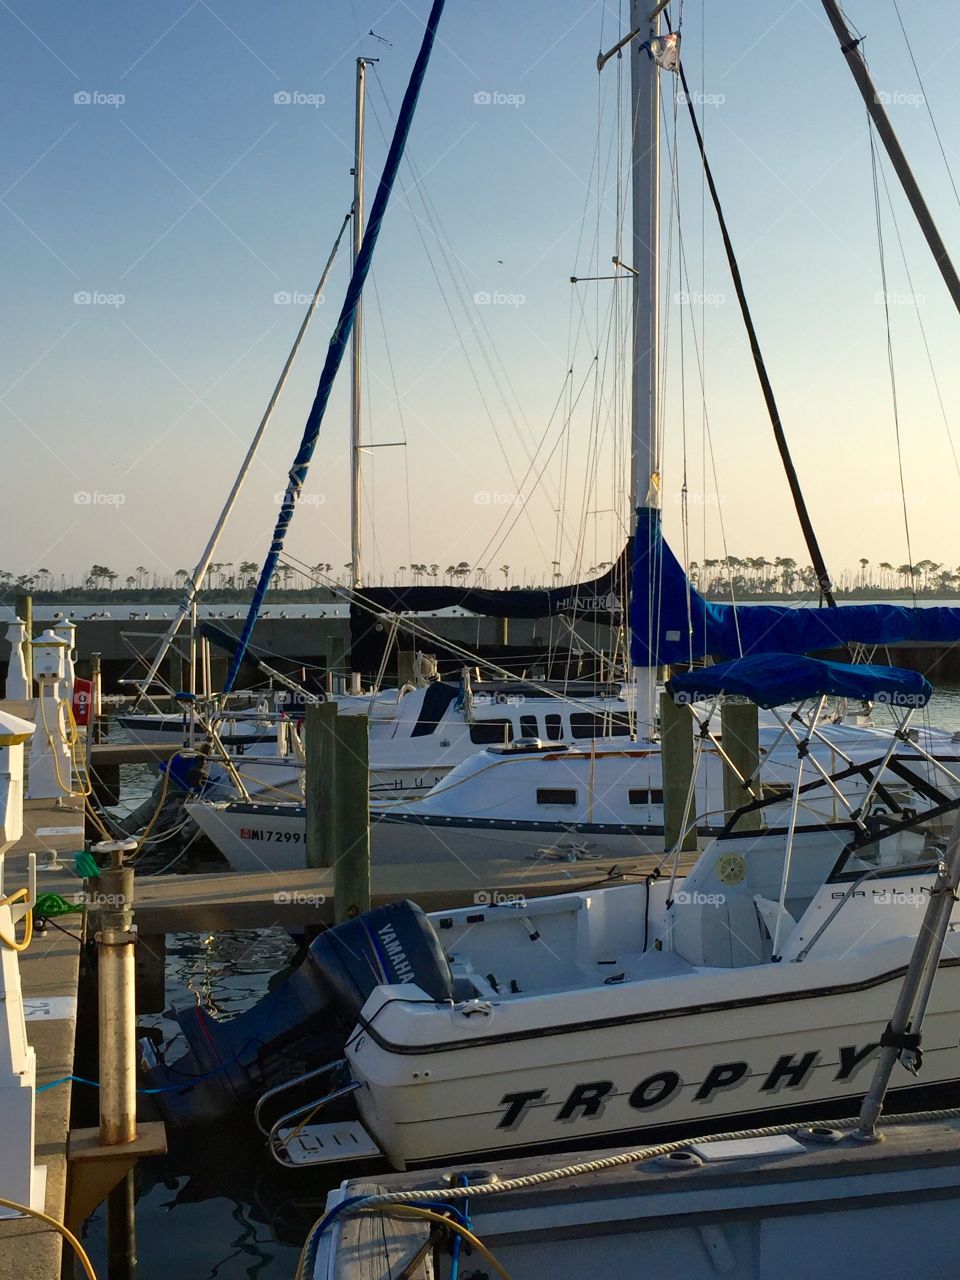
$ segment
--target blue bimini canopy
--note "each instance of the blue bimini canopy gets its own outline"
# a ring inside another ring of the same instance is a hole
[[[747,697],[762,708],[770,708],[827,695],[886,704],[906,710],[926,706],[932,693],[932,686],[920,673],[882,665],[853,665],[815,659],[787,653],[769,653],[742,658],[676,675],[668,683],[668,692],[677,702],[694,702],[721,694],[735,694]]]

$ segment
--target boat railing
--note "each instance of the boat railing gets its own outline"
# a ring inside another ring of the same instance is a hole
[[[845,905],[864,882],[878,876],[891,874],[892,868],[887,865],[871,868],[863,873],[849,885],[845,893],[835,904],[830,912],[809,940],[793,959],[792,963],[798,963],[803,961]],[[929,859],[923,862],[904,864],[896,868],[896,875],[936,871],[938,865],[942,865],[941,850],[936,850],[936,861]]]

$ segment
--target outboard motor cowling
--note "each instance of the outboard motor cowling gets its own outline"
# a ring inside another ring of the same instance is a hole
[[[218,1022],[197,1005],[178,1012],[178,1022],[190,1047],[176,1063],[166,1064],[150,1041],[141,1041],[141,1057],[147,1087],[162,1090],[155,1096],[166,1121],[174,1126],[214,1121],[274,1086],[343,1056],[345,1041],[370,993],[379,985],[414,984],[438,1002],[453,998],[453,979],[442,948],[427,915],[411,901],[401,901],[366,913],[321,934],[312,944],[297,971],[250,1009],[228,1021]]]

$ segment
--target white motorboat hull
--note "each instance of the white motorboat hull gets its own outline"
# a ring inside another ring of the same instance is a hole
[[[902,967],[886,975],[830,993],[822,986],[805,998],[718,1001],[715,1009],[642,1015],[620,1026],[595,1017],[590,1024],[569,1033],[539,1031],[508,1045],[495,1039],[449,1052],[392,1053],[368,1034],[358,1034],[348,1052],[352,1077],[365,1083],[355,1096],[360,1116],[395,1168],[533,1149],[559,1149],[579,1145],[611,1145],[666,1131],[731,1128],[753,1116],[809,1111],[853,1114],[869,1082],[880,1038],[902,984]],[[939,975],[936,993],[927,1016],[922,1082],[925,1088],[960,1082],[960,965],[954,964]],[[898,1067],[892,1088],[916,1088],[917,1080]]]

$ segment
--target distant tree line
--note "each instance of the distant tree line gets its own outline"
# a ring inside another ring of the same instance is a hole
[[[0,569],[0,594],[31,592],[39,598],[85,600],[129,599],[166,600],[178,598],[188,585],[191,571],[183,567],[166,575],[139,564],[132,573],[123,574],[97,562],[81,575],[56,574],[44,567],[20,575]],[[807,598],[818,594],[814,570],[790,557],[729,557],[690,562],[690,578],[699,591],[713,599]],[[367,576],[367,585],[457,585],[518,590],[525,587],[544,587],[602,574],[612,562],[564,570],[560,561],[551,561],[550,570],[535,574],[515,570],[507,563],[491,568],[471,565],[465,561],[449,564],[425,561],[398,566],[391,576]],[[833,582],[837,593],[846,597],[912,596],[947,597],[960,594],[960,569],[929,559],[895,565],[862,557],[856,569],[843,569]],[[281,564],[274,574],[270,589],[273,593],[320,600],[329,599],[332,590],[353,583],[353,565],[323,562],[301,569]],[[213,599],[236,600],[248,598],[259,580],[260,566],[253,561],[211,563],[203,587],[203,596]]]

